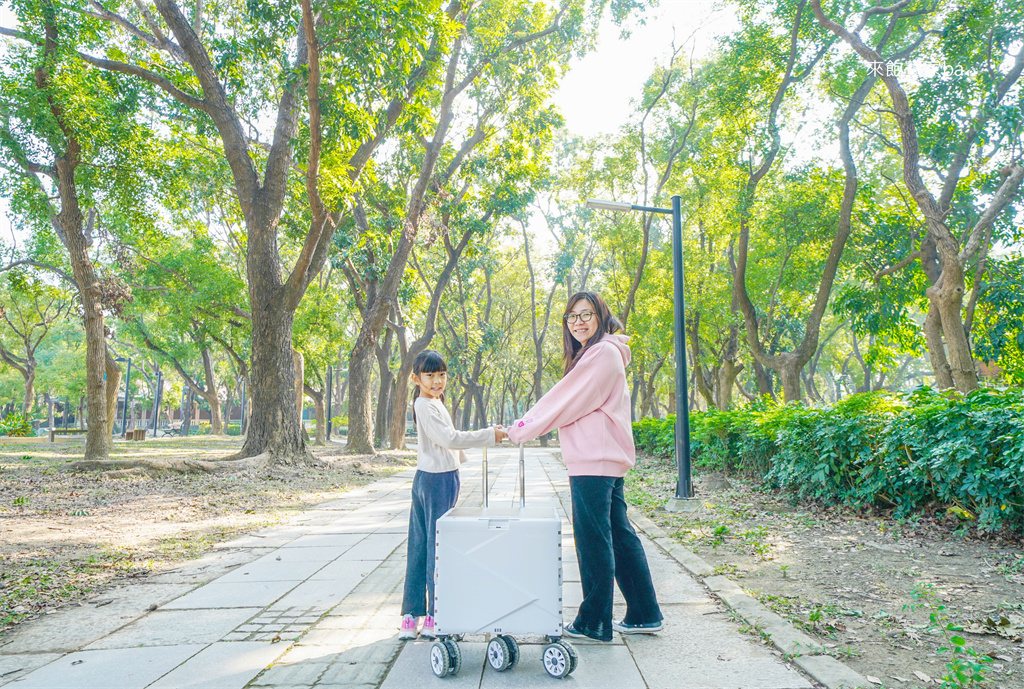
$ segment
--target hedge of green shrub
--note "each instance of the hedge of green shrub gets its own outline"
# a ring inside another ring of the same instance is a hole
[[[695,466],[751,474],[763,478],[766,486],[789,490],[798,498],[855,506],[867,504],[894,509],[897,516],[907,516],[935,504],[959,507],[977,518],[979,529],[988,530],[1024,524],[1024,389],[982,389],[966,395],[923,388],[905,395],[881,392],[856,394],[830,406],[816,408],[760,402],[729,412],[711,411],[691,414],[691,452]],[[674,416],[666,419],[643,419],[633,425],[638,450],[662,457],[674,456]]]

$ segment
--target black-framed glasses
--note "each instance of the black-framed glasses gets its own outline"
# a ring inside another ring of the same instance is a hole
[[[594,317],[594,312],[589,311],[587,312],[565,314],[564,319],[567,323],[572,324],[579,320],[585,323],[590,321]]]

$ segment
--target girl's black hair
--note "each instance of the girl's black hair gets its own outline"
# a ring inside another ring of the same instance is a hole
[[[563,376],[573,369],[576,364],[589,349],[603,338],[605,334],[611,334],[623,331],[622,323],[612,314],[605,300],[596,291],[580,291],[570,297],[564,311],[562,320],[563,330],[563,353],[564,369]],[[583,300],[588,301],[594,308],[595,315],[598,320],[598,325],[594,335],[583,347],[572,335],[566,317],[575,304]]]
[[[447,365],[440,353],[432,349],[426,349],[418,354],[414,360],[412,373],[418,376],[424,373],[447,372]],[[415,401],[420,395],[420,389],[417,384],[412,394],[413,412],[412,410],[414,424],[416,422],[415,405]],[[440,398],[443,404],[445,400],[443,392]]]

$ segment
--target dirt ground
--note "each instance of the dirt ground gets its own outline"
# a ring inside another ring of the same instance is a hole
[[[760,491],[751,481],[730,477],[723,488],[720,475],[696,475],[694,485],[703,506],[693,513],[666,513],[659,508],[675,493],[675,467],[658,459],[642,458],[627,480],[627,497],[673,537],[769,607],[824,644],[832,654],[879,686],[907,688],[939,685],[959,667],[966,677],[976,676],[987,687],[1024,688],[1024,556],[1019,535],[979,536],[971,524],[944,510],[901,521],[870,510],[828,509],[812,504],[793,504],[787,495]],[[945,686],[977,686],[962,679]]]
[[[143,580],[150,573],[201,555],[220,541],[279,522],[312,505],[335,498],[346,491],[416,464],[413,452],[387,452],[373,456],[342,456],[338,445],[311,449],[329,464],[327,469],[311,469],[276,477],[237,475],[170,474],[156,478],[134,471],[70,473],[63,466],[81,457],[83,439],[55,443],[0,440],[0,637],[20,622],[96,596],[105,588],[132,580]],[[208,437],[115,443],[111,458],[143,458],[218,459],[238,450],[240,439]]]

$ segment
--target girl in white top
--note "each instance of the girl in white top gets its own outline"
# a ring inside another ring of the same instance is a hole
[[[493,446],[508,436],[500,426],[473,431],[457,431],[443,402],[447,382],[447,366],[442,356],[436,350],[426,350],[415,357],[411,381],[416,385],[413,395],[413,414],[418,436],[417,469],[413,483],[408,542],[407,568],[403,600],[400,639],[416,638],[418,618],[424,618],[420,634],[426,638],[434,638],[434,591],[435,533],[437,519],[456,505],[460,486],[458,466],[465,461],[464,449]]]

